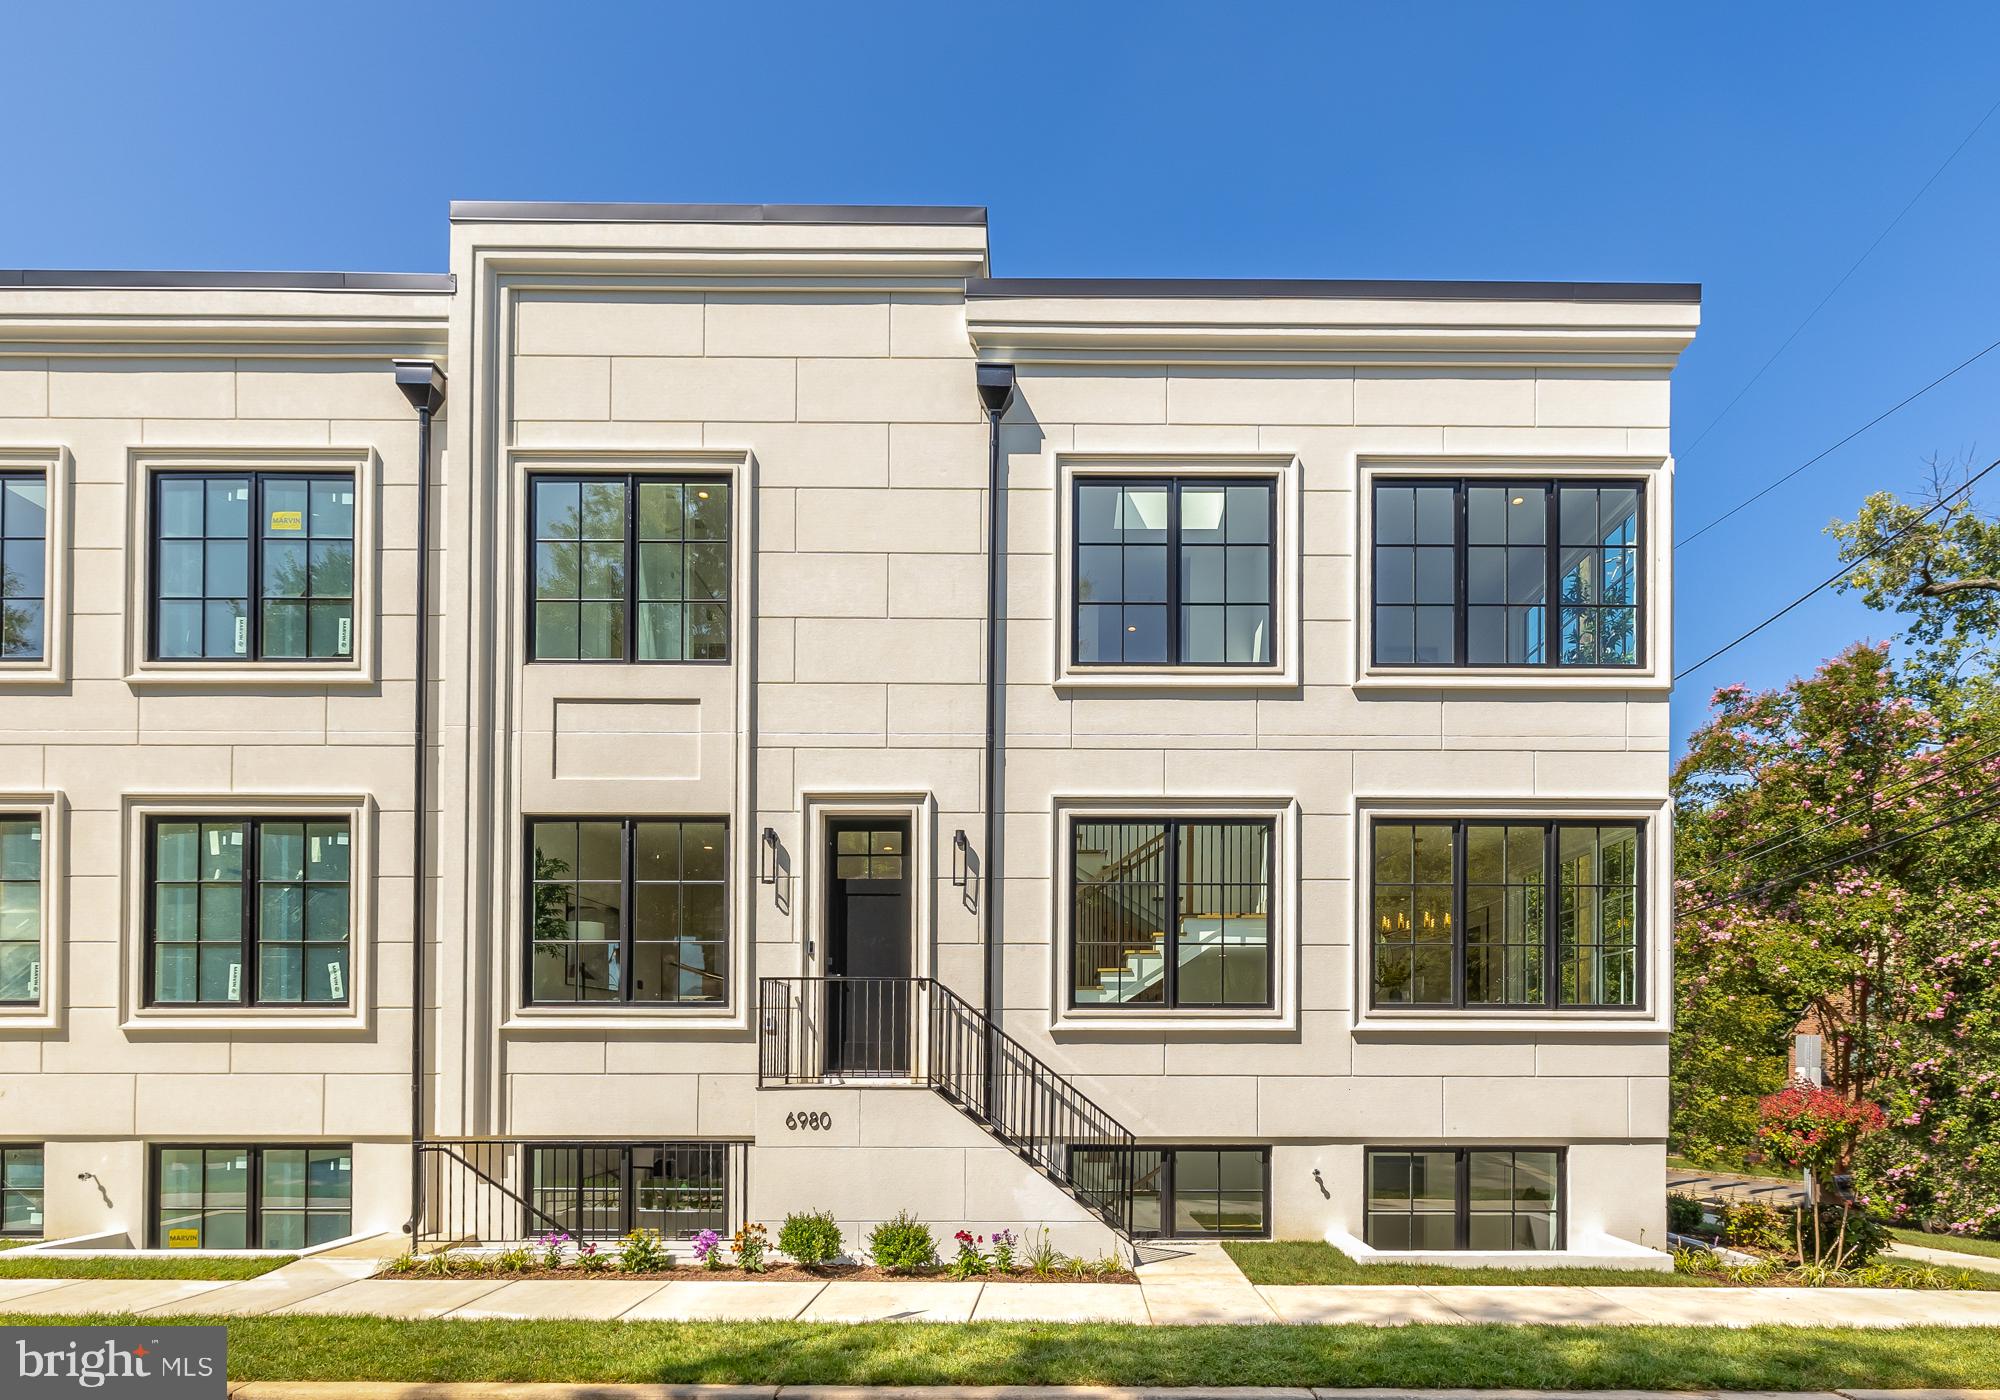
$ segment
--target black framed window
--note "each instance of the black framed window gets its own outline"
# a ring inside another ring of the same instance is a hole
[[[1074,486],[1073,663],[1079,665],[1265,666],[1272,663],[1275,588],[1275,479],[1141,479],[1083,477]]]
[[[1113,1149],[1071,1148],[1070,1167],[1073,1178],[1093,1191],[1119,1192],[1131,1181],[1134,1236],[1152,1238],[1238,1238],[1268,1236],[1270,1232],[1270,1152],[1264,1147],[1179,1146],[1162,1148]]]
[[[154,1209],[151,1218],[150,1248],[297,1249],[326,1243],[351,1234],[353,1158],[351,1145],[163,1145],[153,1148]]]
[[[0,814],[0,1004],[36,1004],[41,998],[43,957],[43,845],[41,817],[33,814]]]
[[[41,472],[0,472],[0,660],[19,661],[42,660],[45,655],[45,617],[47,586],[47,479]]]
[[[1641,919],[1642,823],[1412,820],[1374,823],[1371,913],[1374,1006],[1466,1009],[1633,1008],[1642,996]]]
[[[1375,664],[1386,666],[1627,668],[1641,665],[1643,482],[1426,478],[1377,481],[1373,493],[1373,643]]]
[[[655,1143],[553,1145],[528,1147],[529,1210],[526,1234],[535,1235],[557,1227],[580,1239],[616,1239],[639,1229],[653,1230],[664,1238],[684,1238],[707,1228],[728,1234],[728,1145],[717,1142],[663,1142]]]
[[[176,472],[154,474],[152,518],[152,657],[157,660],[212,659],[275,661],[345,661],[354,656],[355,481],[352,473]]]
[[[532,660],[673,662],[727,660],[730,598],[730,481],[718,476],[667,477],[648,473],[610,476],[546,475],[529,478],[532,586],[529,653]]]
[[[1120,820],[1075,820],[1072,830],[1071,1006],[1076,1007],[1132,1007],[1144,1009],[1269,1007],[1273,1003],[1272,929],[1274,821],[1267,819]]]
[[[349,1002],[351,883],[350,821],[340,817],[188,817],[152,817],[148,833],[148,984],[150,1005],[339,1006]]]
[[[1389,1251],[1544,1251],[1564,1248],[1563,1208],[1565,1157],[1558,1149],[1466,1148],[1369,1149],[1366,1154],[1366,1204],[1364,1238],[1369,1247]]]
[[[44,1172],[44,1150],[41,1144],[0,1144],[0,1236],[39,1237],[43,1232]]]
[[[527,981],[529,1000],[536,1003],[650,1003],[714,1006],[728,997],[727,824],[719,819],[592,819],[538,818],[529,822],[529,928]]]

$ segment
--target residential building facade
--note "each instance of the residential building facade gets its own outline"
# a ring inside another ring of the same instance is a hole
[[[0,1155],[8,1232],[169,1248],[296,1248],[410,1228],[421,1242],[701,1229],[826,1207],[854,1242],[902,1208],[947,1228],[1046,1228],[1076,1252],[1199,1235],[1330,1239],[1364,1258],[1534,1253],[1647,1266],[1662,1242],[1670,972],[1671,369],[1698,324],[1698,289],[1679,285],[995,280],[981,209],[458,204],[448,274],[0,274]]]

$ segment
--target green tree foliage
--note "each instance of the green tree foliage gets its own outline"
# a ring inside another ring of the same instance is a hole
[[[1883,647],[1857,645],[1780,690],[1755,693],[1740,685],[1723,687],[1673,777],[1677,810],[1677,1025],[1674,1062],[1674,1133],[1685,1151],[1747,1146],[1755,1138],[1757,1097],[1784,1087],[1784,1053],[1793,1028],[1810,1017],[1826,1037],[1827,1084],[1851,1102],[1880,1104],[1888,1122],[1855,1156],[1856,1179],[1866,1198],[1890,1213],[1970,1232],[2000,1233],[2000,820],[1965,816],[2000,793],[2000,730],[1989,708],[1932,704],[1937,675],[1901,675]]]
[[[2000,519],[1981,511],[1971,491],[1970,463],[1952,465],[1933,460],[1928,490],[1909,503],[1888,492],[1872,494],[1852,521],[1833,521],[1828,530],[1839,542],[1842,562],[1864,561],[1837,586],[1859,593],[1871,608],[1899,616],[1905,624],[1904,641],[1915,674],[1939,709],[1990,702],[2000,651]]]

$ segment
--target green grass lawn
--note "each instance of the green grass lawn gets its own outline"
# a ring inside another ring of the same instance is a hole
[[[1253,1284],[1496,1285],[1500,1286],[1563,1285],[1595,1287],[1614,1286],[1733,1287],[1728,1279],[1696,1274],[1630,1271],[1594,1268],[1503,1269],[1406,1264],[1362,1264],[1322,1241],[1228,1242],[1223,1247]],[[2000,1275],[1946,1269],[1951,1287],[2000,1292]],[[1881,1265],[1901,1273],[1925,1266],[1884,1258]]]
[[[2000,1259],[2000,1240],[1931,1233],[1899,1227],[1890,1227],[1890,1233],[1899,1241],[1925,1247]]]
[[[294,1256],[239,1258],[114,1257],[110,1256],[67,1258],[45,1254],[21,1258],[0,1258],[0,1278],[240,1280],[254,1278],[294,1261]]]
[[[1487,1326],[1246,1326],[1156,1327],[1103,1324],[884,1324],[422,1321],[335,1317],[232,1318],[40,1317],[0,1316],[0,1324],[227,1325],[230,1372],[236,1380],[907,1385],[1113,1384],[1199,1387],[1226,1375],[1232,1385],[1590,1389],[1825,1390],[1840,1387],[1975,1387],[2000,1374],[2000,1329],[1902,1329]]]

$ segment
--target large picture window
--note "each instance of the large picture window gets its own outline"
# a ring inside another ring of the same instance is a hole
[[[1370,1149],[1366,1155],[1366,1244],[1384,1251],[1502,1251],[1555,1250],[1563,1248],[1562,1208],[1563,1161],[1561,1152],[1550,1149],[1463,1148]]]
[[[1265,1008],[1272,1004],[1271,918],[1273,821],[1260,819],[1142,820],[1075,820],[1072,830],[1071,1004],[1075,1007],[1208,1008]]]
[[[1641,564],[1643,485],[1638,482],[1426,479],[1376,482],[1373,494],[1373,644],[1375,664],[1386,666],[1563,667],[1636,667],[1643,661]]]
[[[343,661],[354,657],[355,483],[352,473],[215,473],[172,471],[153,474],[152,656],[159,660]]]
[[[47,477],[41,472],[0,472],[0,661],[35,661],[45,657],[45,615],[48,586],[47,561]]]
[[[723,820],[606,820],[536,819],[529,823],[528,995],[536,1003],[627,1003],[713,1005],[728,1000],[727,828]]]
[[[41,818],[34,815],[0,814],[0,1005],[33,1005],[41,1000],[43,960],[43,846]]]
[[[1275,480],[1115,479],[1085,477],[1074,484],[1073,663],[1078,665],[1263,666],[1272,664],[1275,581]]]
[[[148,984],[151,1004],[240,1006],[343,1005],[350,999],[351,837],[349,820],[337,817],[189,817],[155,817],[148,822]]]
[[[579,1239],[617,1239],[639,1229],[653,1230],[665,1238],[684,1238],[705,1229],[728,1233],[727,1169],[728,1145],[711,1142],[650,1143],[541,1146],[529,1147],[529,1235],[560,1229]]]
[[[1379,1008],[1633,1008],[1641,999],[1641,823],[1417,820],[1373,824],[1373,876],[1370,923],[1373,947],[1373,1003]]]
[[[537,476],[530,478],[532,577],[530,657],[535,660],[672,662],[725,660],[728,655],[730,592],[730,482],[722,477],[668,477],[640,474],[615,476]]]
[[[296,1249],[327,1243],[351,1235],[352,1149],[349,1145],[285,1146],[156,1146],[151,1248]]]
[[[19,1236],[38,1237],[43,1233],[44,1171],[44,1148],[38,1144],[0,1144],[0,1236]]]
[[[1114,1149],[1071,1148],[1070,1169],[1074,1178],[1092,1193],[1117,1193],[1130,1183],[1133,1203],[1132,1233],[1143,1238],[1237,1238],[1270,1234],[1269,1150],[1261,1147],[1202,1147]]]

